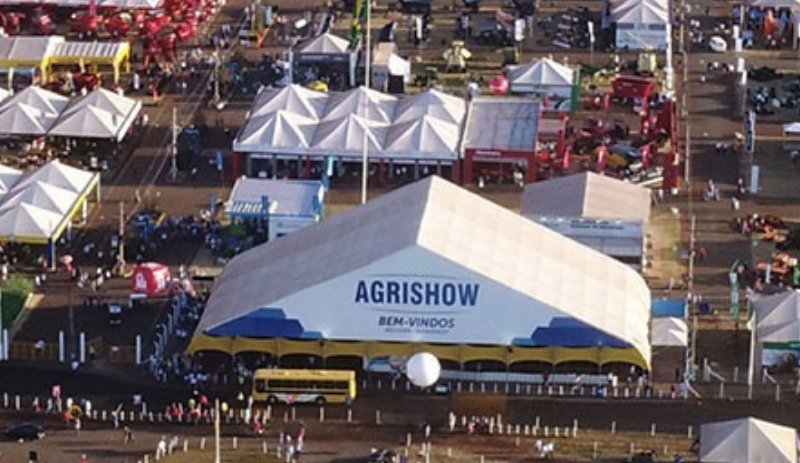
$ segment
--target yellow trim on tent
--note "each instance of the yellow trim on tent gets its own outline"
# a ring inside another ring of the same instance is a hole
[[[610,347],[602,347],[599,356],[601,366],[610,363],[625,363],[637,365],[647,370],[650,370],[650,365],[636,349],[626,349]]]
[[[278,356],[289,355],[316,355],[326,358],[346,356],[373,358],[395,356],[408,356],[421,351],[431,352],[441,360],[455,362],[461,364],[472,361],[497,361],[507,365],[524,361],[538,361],[555,365],[571,362],[583,362],[601,365],[608,363],[621,362],[635,365],[648,370],[650,365],[635,348],[625,349],[605,347],[578,348],[550,347],[450,345],[438,344],[368,341],[289,340],[273,338],[267,339],[216,337],[197,333],[192,339],[187,350],[191,353],[209,350],[233,354],[244,352],[263,352]]]
[[[511,364],[519,362],[532,361],[548,363],[553,363],[553,355],[552,348],[548,347],[514,347],[509,357],[509,363]]]
[[[90,55],[81,56],[65,55],[58,55],[52,54],[43,61],[49,73],[53,65],[80,65],[82,70],[86,64],[104,65],[113,67],[114,83],[118,85],[120,78],[120,68],[124,63],[126,66],[126,72],[130,72],[130,56],[131,50],[130,43],[126,42],[113,43],[119,46],[119,50],[112,56]]]

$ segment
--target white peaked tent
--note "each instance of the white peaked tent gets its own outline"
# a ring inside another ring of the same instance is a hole
[[[64,215],[68,213],[74,205],[78,198],[79,194],[40,181],[36,181],[23,189],[14,191],[6,197],[0,206],[0,211],[3,211],[23,203],[32,205]]]
[[[357,53],[351,49],[349,41],[329,33],[325,33],[299,43],[293,47],[290,57],[291,64],[290,68],[294,74],[301,73],[303,68],[308,66],[329,65],[335,65],[347,73],[347,84],[351,87],[355,86],[355,72],[357,61]]]
[[[668,0],[631,0],[614,5],[609,18],[616,26],[616,45],[618,49],[639,50],[643,49],[666,50],[671,31],[671,17]]]
[[[0,210],[0,236],[12,238],[20,237],[46,239],[52,236],[57,229],[64,217],[60,214],[28,203],[21,203],[16,207]]]
[[[461,125],[464,119],[466,112],[466,102],[461,98],[446,94],[434,89],[430,89],[426,91],[412,96],[408,96],[400,99],[395,108],[394,123],[414,121],[426,116],[433,117],[452,124]]]
[[[299,43],[293,48],[292,52],[296,54],[298,53],[311,54],[345,54],[349,53],[349,42],[345,39],[329,33],[325,33]]]
[[[0,134],[5,135],[30,136],[39,136],[47,134],[57,118],[59,114],[44,112],[35,107],[25,103],[20,103],[15,105],[11,105],[0,113]]]
[[[391,123],[397,103],[397,98],[362,86],[347,92],[341,92],[333,94],[330,96],[323,119],[326,120],[338,119],[350,115],[357,115],[375,122],[384,123]]]
[[[234,149],[238,151],[249,151],[268,144],[276,152],[282,148],[286,148],[295,153],[298,149],[305,149],[309,148],[316,127],[317,121],[287,111],[279,110],[270,114],[254,118],[248,119],[247,123],[242,129],[234,145]]]
[[[329,98],[328,94],[308,89],[296,84],[292,84],[283,88],[271,89],[263,89],[257,96],[248,117],[264,116],[280,110],[295,114],[309,119],[320,119],[323,115]]]
[[[375,123],[353,114],[337,119],[323,121],[317,128],[312,145],[314,149],[329,152],[337,152],[343,155],[347,154],[361,156],[364,144],[364,131],[366,131],[367,143],[367,149],[371,152],[379,152],[383,150],[383,143],[386,137],[387,126]]]
[[[686,322],[680,318],[672,317],[664,317],[662,318],[653,318],[651,321],[651,327],[650,331],[651,339],[651,345],[654,347],[688,347],[688,328]]]
[[[141,109],[141,102],[117,94],[104,89],[100,88],[76,99],[66,108],[52,127],[48,135],[55,136],[122,140],[138,115]]]
[[[441,158],[451,160],[458,147],[460,130],[458,126],[430,116],[424,116],[419,119],[395,124],[390,127],[387,136],[387,145],[384,147],[385,151],[396,152],[401,156],[405,153],[425,152],[434,154],[431,158]]]
[[[0,106],[0,113],[16,105],[22,104],[26,104],[37,109],[43,113],[59,115],[69,104],[69,99],[56,93],[41,88],[36,86],[30,86],[22,90],[3,102]]]
[[[574,69],[563,65],[549,58],[543,58],[528,64],[509,67],[507,72],[511,93],[540,94],[548,96],[548,109],[558,109],[565,110],[574,109],[577,100],[578,82],[579,84],[578,72]]]
[[[780,293],[757,299],[753,301],[753,310],[755,311],[756,337],[759,344],[765,342],[789,342],[800,341],[800,291],[795,290]]]
[[[14,185],[19,179],[22,175],[22,172],[16,169],[0,164],[0,202],[8,192],[12,189]]]
[[[701,425],[699,461],[703,463],[797,463],[797,431],[792,428],[749,417],[735,420]]]
[[[136,115],[141,107],[141,103],[134,99],[126,97],[102,88],[98,88],[76,99],[64,110],[64,115],[68,115],[81,110],[87,107],[92,107],[100,109],[118,117],[127,118],[132,114]]]
[[[97,175],[94,173],[88,172],[69,166],[57,161],[53,161],[40,168],[29,175],[23,178],[14,186],[12,191],[16,191],[27,186],[35,183],[41,181],[75,193],[82,194],[90,186]]]

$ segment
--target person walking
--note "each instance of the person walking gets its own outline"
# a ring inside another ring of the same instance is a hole
[[[124,443],[127,444],[131,443],[135,440],[134,439],[133,433],[131,429],[127,424],[125,427],[124,425]]]

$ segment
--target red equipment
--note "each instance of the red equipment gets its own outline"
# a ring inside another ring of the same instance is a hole
[[[150,262],[140,264],[133,268],[132,283],[132,292],[136,293],[145,294],[148,296],[162,296],[168,294],[170,278],[169,269],[165,265],[157,263]]]
[[[40,9],[35,15],[32,21],[32,24],[37,34],[42,35],[49,35],[55,32],[56,28],[56,24],[52,18],[49,14]]]
[[[24,14],[17,12],[12,12],[4,13],[0,12],[0,26],[4,30],[6,34],[12,35],[19,34],[21,27],[21,21],[25,16]]]
[[[130,30],[133,24],[133,20],[129,13],[120,13],[113,16],[104,22],[105,30],[114,37],[125,37]]]
[[[633,99],[637,98],[648,99],[655,91],[655,84],[649,79],[632,75],[621,74],[614,78],[611,83],[613,92],[616,97]]]

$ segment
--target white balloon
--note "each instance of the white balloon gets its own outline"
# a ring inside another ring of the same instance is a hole
[[[423,352],[416,354],[409,358],[406,364],[406,374],[410,382],[415,385],[422,388],[428,387],[436,383],[441,373],[441,366],[437,358],[432,353]]]

